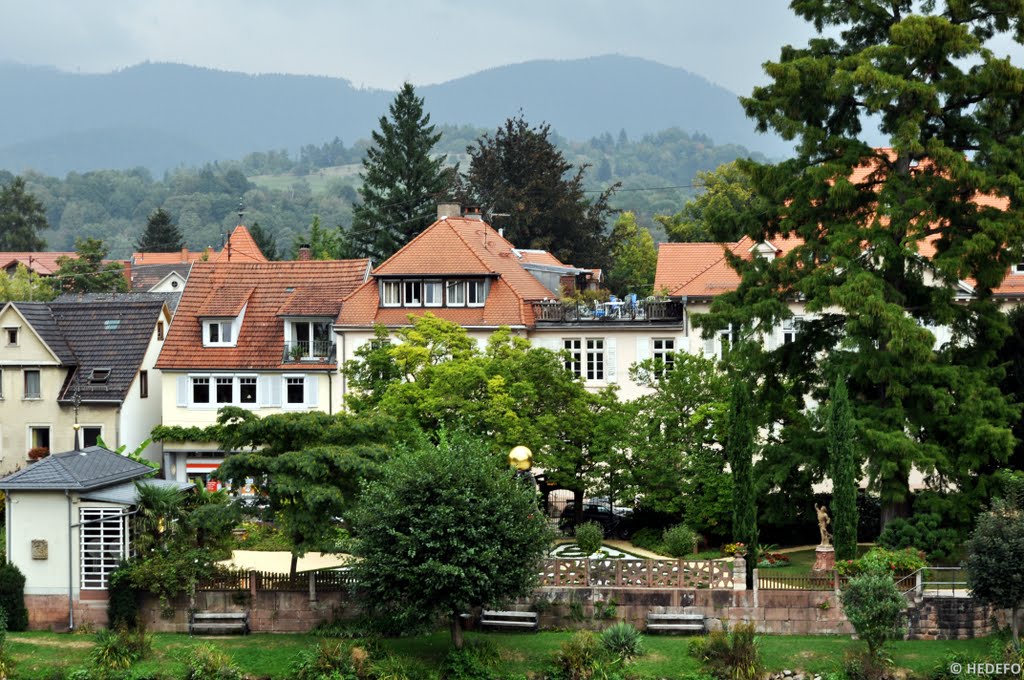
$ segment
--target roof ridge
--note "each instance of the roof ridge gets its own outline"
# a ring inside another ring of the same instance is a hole
[[[688,279],[678,284],[672,292],[674,293],[687,285],[722,261],[726,259],[725,254],[727,250],[731,250],[726,243],[717,243],[716,245],[722,245],[722,256],[712,262],[703,269],[698,272]],[[738,245],[739,241],[731,244],[732,246]]]
[[[489,269],[493,272],[494,268],[480,256],[475,247],[469,243],[459,230],[449,225],[448,225],[456,235],[473,254],[483,266]],[[485,240],[486,238],[486,229],[494,231],[497,236],[503,240],[506,240],[484,221],[480,220],[479,222],[485,229]],[[511,248],[511,244],[506,241],[507,242]],[[443,221],[447,223],[447,219]],[[475,222],[477,220],[471,220]]]

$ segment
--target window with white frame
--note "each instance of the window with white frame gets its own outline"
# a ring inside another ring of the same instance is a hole
[[[674,364],[675,338],[652,338],[652,356],[656,365],[660,365],[664,371],[668,371],[672,370]]]
[[[302,320],[290,322],[288,327],[289,339],[287,350],[290,357],[297,360],[306,359],[316,359],[331,356],[333,349],[333,337],[332,322],[328,320]]]
[[[191,401],[195,404],[209,404],[211,400],[210,382],[210,378],[205,376],[191,376]]]
[[[795,316],[782,320],[782,340],[783,344],[788,344],[793,342],[799,332],[803,320],[803,316]]]
[[[447,306],[456,307],[466,306],[466,281],[446,281],[446,302]]]
[[[128,555],[128,533],[126,529],[124,514],[121,508],[111,507],[84,508],[80,509],[80,542],[81,588],[85,590],[102,590],[108,588],[109,576]]]
[[[563,341],[563,349],[569,352],[569,356],[565,361],[565,369],[571,372],[579,378],[582,374],[582,341],[578,338],[565,338]]]
[[[230,404],[234,402],[234,378],[231,376],[217,376],[215,379],[215,400],[217,404]]]
[[[238,378],[239,388],[239,403],[244,404],[257,404],[257,378],[254,376],[244,376]]]
[[[442,282],[438,280],[433,281],[428,280],[423,282],[423,302],[424,306],[436,307],[443,305],[443,291]]]
[[[734,328],[730,323],[729,327],[718,332],[717,336],[718,340],[718,358],[722,359],[727,357],[730,349],[738,343],[740,338],[738,328]]]
[[[28,437],[29,447],[33,449],[50,449],[50,432],[51,430],[49,425],[29,425],[28,430]]]
[[[17,346],[19,343],[19,327],[4,327],[4,333],[6,340],[6,344],[9,346]]]
[[[1013,268],[1014,273],[1019,274],[1024,273],[1024,262],[1020,262],[1020,263],[1015,264]]]
[[[204,328],[204,346],[235,346],[234,329],[234,320],[226,319],[219,320],[207,320],[203,322]]]
[[[473,280],[467,282],[467,302],[468,306],[484,306],[486,299],[486,282],[482,280]]]
[[[23,369],[23,399],[41,399],[41,374],[39,369]]]
[[[422,306],[422,281],[418,280],[407,280],[403,282],[403,302],[404,306]]]
[[[586,341],[586,380],[604,380],[605,376],[605,342],[603,338],[588,338]]]
[[[306,401],[305,396],[305,376],[290,376],[285,379],[286,385],[286,403],[290,405],[304,405]]]
[[[380,282],[381,300],[381,305],[385,307],[392,307],[401,306],[401,298],[402,290],[400,281],[391,281],[385,280]]]

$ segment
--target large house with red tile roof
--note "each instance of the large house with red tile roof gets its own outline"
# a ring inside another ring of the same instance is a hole
[[[352,359],[356,350],[374,337],[374,326],[379,324],[392,329],[410,325],[410,317],[429,313],[463,326],[481,345],[494,330],[506,326],[539,347],[570,352],[566,363],[591,389],[617,384],[621,398],[634,398],[642,390],[629,380],[628,367],[636,361],[654,357],[666,358],[681,346],[687,334],[680,306],[666,301],[614,301],[598,304],[562,300],[562,291],[592,287],[596,271],[563,264],[547,252],[518,249],[474,212],[463,215],[456,204],[441,204],[438,210],[438,220],[374,270],[370,278],[344,301],[334,327],[338,336],[341,362]]]
[[[343,406],[339,367],[341,360],[331,327],[342,308],[342,300],[365,283],[370,271],[369,259],[333,261],[247,261],[234,258],[194,263],[157,365],[163,373],[164,426],[203,427],[215,424],[217,409],[230,404],[250,409],[259,415],[304,410],[338,411]],[[189,476],[201,476],[216,468],[224,454],[209,442],[168,442],[164,444],[166,476],[183,481]]]

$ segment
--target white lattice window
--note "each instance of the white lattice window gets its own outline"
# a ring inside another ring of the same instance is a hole
[[[122,560],[128,558],[128,533],[121,508],[80,508],[80,542],[81,588],[87,590],[98,590],[107,589],[110,573],[114,571]]]
[[[603,338],[588,338],[586,341],[586,380],[605,380],[605,342]]]
[[[674,363],[675,342],[674,338],[653,338],[652,342],[653,358],[656,364],[660,366],[662,371],[667,371],[672,370]]]
[[[576,377],[581,377],[582,359],[582,351],[581,353],[582,341],[578,338],[567,338],[563,340],[563,349],[569,351],[569,358],[565,360],[565,370],[572,372]]]
[[[796,338],[803,320],[803,316],[794,316],[787,319],[784,319],[782,323],[782,338],[783,344],[787,344],[793,342]]]

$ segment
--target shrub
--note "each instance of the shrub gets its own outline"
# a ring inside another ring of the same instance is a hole
[[[689,653],[702,661],[712,676],[718,680],[753,680],[759,677],[763,669],[759,641],[756,636],[753,624],[739,624],[731,631],[714,631],[699,643],[691,643]]]
[[[25,631],[28,626],[28,613],[24,603],[24,591],[25,577],[14,564],[9,563],[0,565],[0,608],[6,613],[7,630],[14,631]]]
[[[339,680],[356,676],[349,648],[341,642],[335,641],[319,642],[314,649],[301,651],[292,668],[292,677],[298,680],[319,680],[327,678],[338,678]]]
[[[6,613],[0,608],[0,678],[7,678],[11,676],[15,664],[12,656],[6,645],[6,633],[7,629],[6,622]]]
[[[152,651],[152,639],[141,625],[131,630],[123,626],[113,629],[101,630],[96,636],[96,643],[91,652],[91,659],[94,665],[106,669],[128,669],[135,663],[145,658]]]
[[[443,660],[440,669],[440,678],[447,680],[489,680],[495,676],[494,667],[500,658],[496,647],[488,640],[472,640],[465,643],[463,649],[450,648]]]
[[[664,531],[651,527],[644,527],[633,534],[630,540],[634,546],[660,554],[665,554],[667,551],[662,540]]]
[[[137,626],[139,609],[138,604],[138,592],[132,585],[129,572],[124,568],[124,563],[110,574],[109,581],[108,617],[109,627],[115,629],[120,627],[131,628]]]
[[[837,563],[837,569],[841,575],[855,576],[866,573],[897,574],[908,573],[925,567],[927,564],[922,553],[912,548],[897,550],[875,547],[856,560],[848,560]]]
[[[909,520],[900,518],[891,520],[878,538],[878,545],[895,550],[913,548],[924,552],[931,562],[949,562],[955,560],[962,551],[962,537],[956,529],[941,526],[942,518],[940,513],[933,513],[914,514]]]
[[[243,676],[240,670],[227,654],[211,644],[205,643],[196,646],[190,651],[187,662],[186,680],[241,680]]]
[[[889,574],[869,571],[854,577],[847,583],[841,594],[841,599],[846,616],[856,631],[859,638],[868,644],[868,662],[875,668],[881,659],[881,651],[886,642],[902,636],[904,629],[906,602]]]
[[[553,677],[565,680],[596,680],[608,677],[608,673],[621,664],[620,660],[611,655],[593,632],[586,630],[576,632],[568,641],[562,644],[554,659],[555,672]]]
[[[604,537],[603,529],[600,525],[594,522],[585,522],[576,526],[575,531],[575,541],[581,552],[589,556],[600,550]]]
[[[665,548],[670,556],[678,558],[694,554],[697,540],[697,536],[695,532],[684,524],[679,524],[665,530],[662,537]]]
[[[601,643],[605,649],[621,659],[626,660],[644,655],[642,636],[638,630],[631,624],[623,621],[612,625],[601,633]]]

